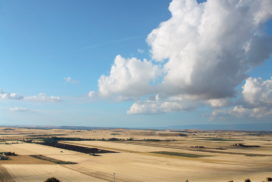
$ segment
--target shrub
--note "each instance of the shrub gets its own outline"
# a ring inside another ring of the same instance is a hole
[[[61,181],[54,177],[50,177],[52,178],[48,178],[45,182],[61,182]]]
[[[251,180],[250,179],[246,179],[245,182],[251,182]]]

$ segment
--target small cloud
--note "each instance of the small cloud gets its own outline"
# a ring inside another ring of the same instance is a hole
[[[9,111],[14,112],[27,112],[32,111],[30,109],[22,107],[13,107],[9,108]]]
[[[68,76],[69,77],[65,77],[64,80],[65,82],[74,84],[79,83],[79,81],[74,79],[73,78]]]
[[[41,93],[35,96],[29,96],[25,97],[25,100],[36,102],[49,102],[53,103],[60,102],[62,101],[60,97],[58,96],[49,96],[44,93]]]
[[[228,105],[229,104],[229,100],[226,98],[223,98],[219,99],[211,99],[206,102],[210,105],[210,106],[215,108],[219,107],[223,107]]]
[[[96,92],[92,90],[88,92],[88,97],[93,98],[97,96]]]
[[[139,54],[143,54],[145,51],[142,49],[137,49],[137,51]]]
[[[24,98],[24,97],[19,95],[15,93],[11,93],[5,92],[1,90],[0,91],[0,99],[16,100],[20,100]]]

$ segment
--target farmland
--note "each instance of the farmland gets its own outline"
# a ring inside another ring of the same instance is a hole
[[[232,180],[236,182],[242,182],[249,177],[253,181],[260,182],[272,176],[272,134],[268,132],[211,131],[185,130],[178,130],[174,131],[166,130],[139,130],[117,129],[75,130],[53,129],[9,128],[0,128],[0,152],[15,152],[18,156],[10,156],[8,160],[0,160],[0,181],[33,182],[44,181],[50,177],[55,177],[64,182],[77,181],[81,182],[90,181],[98,182],[107,181],[134,182],[156,181],[163,182],[168,181],[177,182],[189,180],[191,182],[226,182]]]

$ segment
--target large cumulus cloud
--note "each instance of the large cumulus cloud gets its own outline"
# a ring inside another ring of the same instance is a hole
[[[154,59],[159,60],[167,60],[165,67],[167,73],[163,83],[166,92],[173,94],[179,94],[184,93],[198,96],[205,99],[213,98],[232,97],[235,92],[235,87],[239,84],[246,78],[246,74],[249,69],[261,63],[271,55],[272,45],[272,38],[261,31],[261,26],[267,19],[271,17],[272,1],[268,0],[248,0],[244,1],[236,0],[209,0],[205,3],[199,4],[193,0],[173,0],[169,7],[172,17],[168,20],[161,23],[159,27],[153,30],[149,35],[147,39]]]
[[[248,77],[248,71],[261,64],[271,56],[272,48],[272,37],[263,31],[263,26],[272,16],[272,0],[209,0],[203,3],[199,3],[195,0],[173,0],[170,4],[169,9],[171,16],[168,20],[164,21],[147,36],[147,42],[150,46],[153,63],[146,60],[142,61],[135,58],[127,59],[117,56],[108,76],[101,76],[98,83],[99,87],[98,95],[106,97],[115,96],[130,98],[139,98],[148,95],[160,95],[164,99],[138,101],[129,109],[128,113],[167,112],[188,109],[187,104],[190,100],[194,103],[207,104],[213,107],[220,107],[225,106],[228,102],[228,98],[232,98],[237,95],[236,90],[237,86]],[[182,98],[181,100],[172,100],[177,97]]]

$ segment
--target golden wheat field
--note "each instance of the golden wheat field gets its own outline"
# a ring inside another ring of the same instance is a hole
[[[258,132],[215,131],[181,130],[172,131],[168,130],[134,130],[124,129],[78,130],[46,129],[8,128],[0,128],[0,152],[14,152],[17,156],[10,156],[8,160],[0,160],[0,182],[41,182],[50,177],[55,177],[64,182],[92,182],[108,181],[125,182],[184,182],[187,180],[190,182],[227,182],[232,180],[236,182],[243,182],[248,178],[255,182],[261,182],[272,176],[272,133]]]

